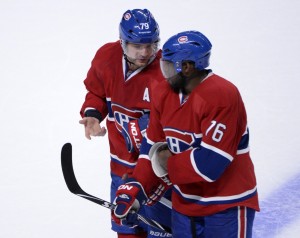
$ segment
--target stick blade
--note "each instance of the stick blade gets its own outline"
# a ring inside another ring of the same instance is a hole
[[[76,179],[73,168],[72,157],[72,147],[71,143],[67,143],[63,145],[61,152],[61,164],[64,178],[67,186],[70,191],[71,192],[77,194],[75,193],[80,193],[82,190],[79,185]]]

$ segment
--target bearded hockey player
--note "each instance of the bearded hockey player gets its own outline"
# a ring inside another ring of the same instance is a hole
[[[146,137],[142,145],[140,157],[132,178],[127,184],[131,189],[119,188],[117,192],[115,215],[119,217],[126,217],[128,210],[135,208],[137,204],[143,204],[156,181],[160,180],[169,186],[173,183],[172,202],[172,233],[174,238],[201,238],[251,238],[255,212],[259,210],[258,197],[254,167],[249,154],[249,131],[247,125],[247,117],[244,103],[236,86],[208,69],[212,45],[206,36],[197,31],[185,31],[171,37],[164,45],[162,50],[161,69],[166,80],[160,83],[154,90],[157,94],[153,98],[149,125],[146,132]]]

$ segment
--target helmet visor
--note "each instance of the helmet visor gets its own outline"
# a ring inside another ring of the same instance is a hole
[[[144,54],[148,54],[153,55],[157,53],[159,45],[159,42],[150,43],[142,44],[127,42],[121,41],[121,43],[124,53],[130,57],[132,57],[134,58],[132,54],[137,54],[135,53]],[[128,46],[129,44],[130,46],[130,47]]]
[[[169,78],[173,77],[174,76],[178,73],[175,67],[173,62],[161,59],[160,60],[160,67],[163,75],[166,79]]]

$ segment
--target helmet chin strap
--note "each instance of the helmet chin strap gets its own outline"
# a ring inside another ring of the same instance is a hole
[[[125,42],[121,39],[120,38],[120,42],[123,52],[123,56],[125,60],[128,64],[130,66],[136,66],[137,68],[141,67],[137,65],[133,62],[132,61],[133,59],[130,60],[130,58],[126,53],[126,42]],[[156,52],[154,52],[154,53],[150,58],[148,62],[148,64],[153,61],[156,56]]]
[[[134,63],[129,60],[127,55],[124,53],[123,54],[124,58],[126,62],[130,65],[133,64],[134,66]]]
[[[141,66],[136,65],[136,64],[129,59],[131,58],[127,56],[124,52],[123,50],[123,55],[125,60],[128,64],[130,66],[137,66],[135,67],[140,68]],[[148,61],[147,65],[151,63],[154,59],[156,56],[156,54],[153,54]]]
[[[126,55],[125,51],[126,53],[126,42],[125,42],[121,39],[120,38],[120,42],[123,52],[123,56],[126,62],[127,62],[130,67],[130,65],[134,65],[136,64],[128,59],[130,58]]]
[[[130,65],[134,65],[137,66],[134,62],[130,61],[128,56],[124,53],[123,54],[124,58],[126,62]]]
[[[129,59],[131,58],[129,57],[124,53],[123,53],[125,61],[127,64],[126,75],[128,76],[135,71],[140,68],[142,67],[134,63],[135,62],[131,60],[133,59]]]

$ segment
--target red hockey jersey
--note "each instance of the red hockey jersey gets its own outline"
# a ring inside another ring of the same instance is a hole
[[[249,153],[249,132],[247,126],[247,119],[244,105],[238,89],[230,82],[210,72],[206,78],[197,86],[187,98],[173,92],[166,81],[156,87],[155,95],[153,99],[149,125],[147,131],[146,141],[142,146],[139,161],[133,175],[143,186],[148,195],[157,180],[152,170],[148,152],[153,143],[160,141],[167,141],[169,148],[173,155],[168,160],[168,173],[173,184],[172,203],[173,208],[183,214],[190,216],[206,216],[234,206],[247,206],[259,211],[258,199],[254,169]]]
[[[97,52],[93,60],[84,83],[88,92],[80,112],[83,117],[85,110],[90,108],[97,109],[101,114],[104,119],[107,115],[106,123],[108,134],[111,158],[111,172],[116,175],[121,176],[126,173],[131,174],[138,157],[138,153],[129,153],[126,146],[124,138],[121,133],[123,124],[133,119],[139,118],[146,113],[150,111],[150,97],[151,91],[150,86],[156,82],[164,79],[160,71],[159,62],[161,52],[159,51],[148,66],[134,71],[129,77],[125,77],[126,69],[126,63],[123,56],[123,52],[119,41],[113,43],[109,43],[101,47]]]

